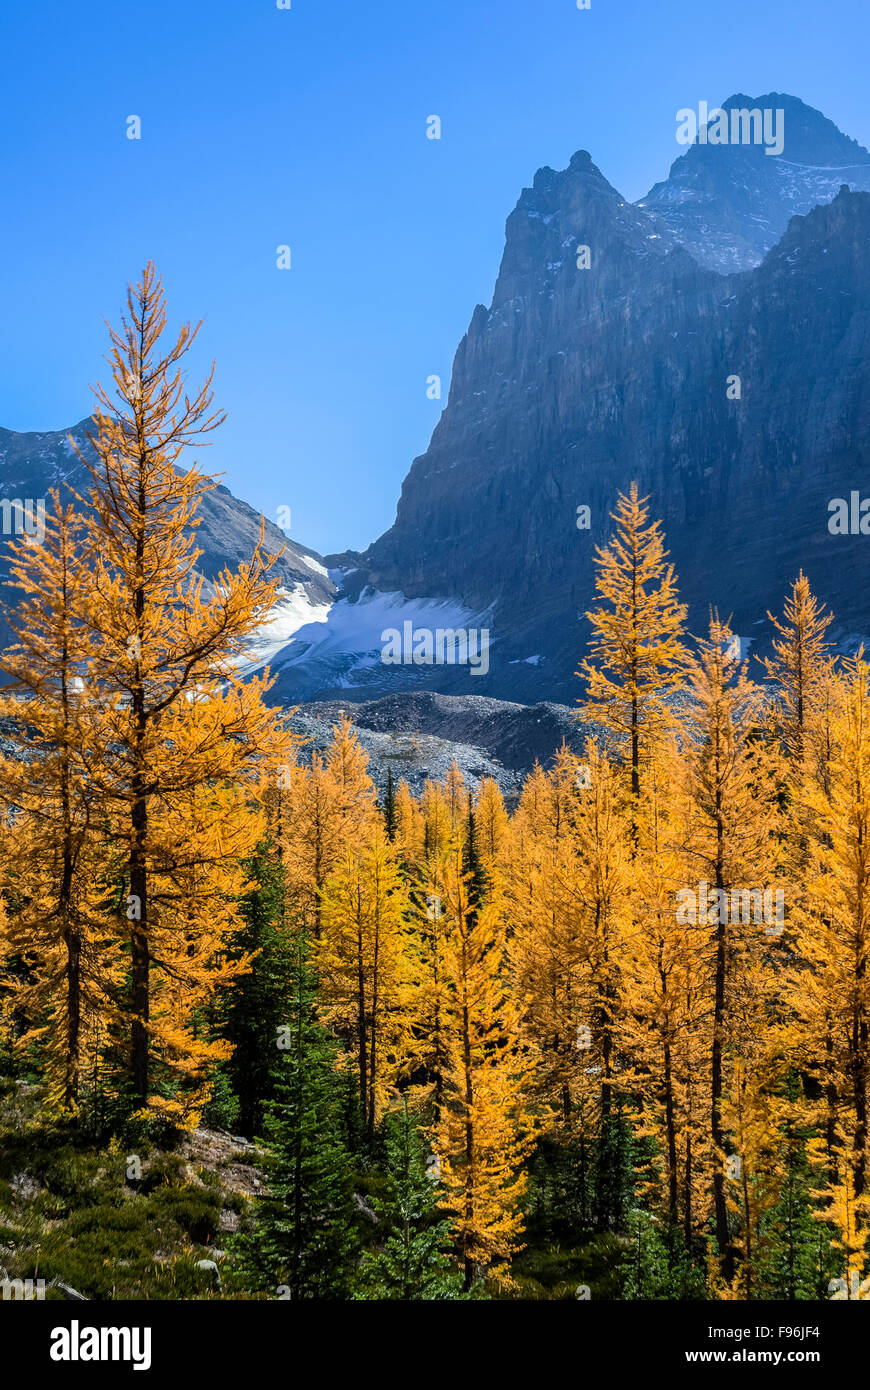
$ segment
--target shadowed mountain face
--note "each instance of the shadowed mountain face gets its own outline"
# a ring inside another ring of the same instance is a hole
[[[476,611],[493,604],[491,672],[478,682],[455,670],[433,672],[436,687],[522,700],[570,700],[577,693],[576,668],[589,628],[582,616],[592,600],[594,546],[606,539],[617,494],[636,479],[664,524],[693,627],[704,628],[709,603],[734,616],[735,630],[762,643],[767,633],[766,608],[779,609],[785,588],[802,565],[846,629],[866,630],[870,537],[830,535],[828,501],[862,487],[870,438],[870,379],[868,375],[870,194],[842,189],[832,201],[790,220],[791,196],[775,204],[783,235],[756,268],[724,276],[704,263],[681,201],[674,215],[627,204],[583,152],[563,171],[541,170],[508,219],[504,257],[491,307],[478,306],[456,355],[449,400],[426,454],[415,460],[403,487],[395,525],[357,561],[372,585],[412,596],[450,594]],[[723,225],[743,227],[739,262],[758,255],[771,231],[753,233],[740,169],[751,159],[769,196],[777,194],[777,157],[729,146],[692,150],[677,164],[708,171]],[[847,153],[870,185],[870,157],[803,104],[775,97],[786,109],[785,149],[808,159],[831,159]],[[799,205],[812,204],[819,187],[808,175]],[[795,108],[803,122],[790,147],[788,118]],[[591,530],[577,529],[580,506],[591,508]]]

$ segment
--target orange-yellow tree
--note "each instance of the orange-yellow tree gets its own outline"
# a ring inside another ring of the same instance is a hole
[[[327,881],[321,896],[321,935],[315,957],[325,1011],[323,1020],[348,1040],[357,1065],[361,1116],[370,1140],[406,1055],[411,1021],[408,1010],[410,993],[405,924],[407,903],[394,849],[379,818],[374,818],[359,841],[350,843]]]
[[[665,697],[680,681],[686,607],[679,602],[673,566],[669,564],[660,522],[649,523],[648,499],[639,497],[637,484],[632,482],[628,496],[620,493],[615,514],[616,531],[607,545],[596,550],[598,607],[586,614],[593,626],[590,654],[578,673],[588,683],[581,708],[582,718],[604,725],[620,748],[629,774],[633,802],[640,797],[642,753],[645,740],[658,734],[670,718]]]
[[[804,761],[812,753],[812,735],[819,702],[820,691],[830,667],[830,652],[826,634],[833,617],[812,593],[807,578],[801,570],[785,601],[782,619],[767,613],[778,634],[773,643],[773,655],[763,661],[767,676],[775,682],[782,738],[789,756],[796,768],[802,770]]]
[[[699,1179],[708,1147],[707,1128],[709,1078],[704,1067],[704,1038],[708,1004],[709,953],[696,928],[677,921],[676,894],[685,881],[682,823],[674,790],[680,779],[679,749],[674,739],[650,741],[643,771],[644,794],[639,808],[637,847],[629,884],[631,927],[627,933],[623,958],[624,1007],[621,1019],[621,1039],[632,1069],[630,1088],[642,1098],[642,1112],[635,1118],[639,1134],[653,1134],[664,1169],[664,1194],[654,1189],[651,1200],[664,1206],[672,1230],[681,1225],[689,1249],[703,1210]]]
[[[91,575],[82,558],[81,518],[53,492],[43,539],[29,538],[12,545],[12,581],[23,597],[6,615],[15,639],[3,654],[2,669],[10,682],[0,704],[15,752],[0,758],[0,792],[9,812],[3,886],[13,906],[0,941],[3,956],[19,955],[29,966],[6,1002],[31,1024],[18,1038],[23,1047],[38,1037],[45,1047],[51,1096],[72,1116],[78,1111],[83,1066],[93,1041],[95,1023],[112,1011],[114,978],[111,926],[101,908],[93,787],[84,773],[81,751],[90,721],[91,637],[75,616],[75,604],[89,588]]]
[[[797,959],[791,972],[788,1005],[794,1025],[789,1038],[807,1071],[817,1079],[827,1098],[828,1155],[833,1171],[848,1169],[856,1200],[870,1193],[870,1137],[867,1120],[870,1103],[870,784],[870,668],[861,654],[845,663],[832,717],[832,749],[827,770],[828,796],[818,787],[811,793],[810,804],[815,824],[812,864],[805,904],[799,913],[796,940]]]
[[[694,928],[698,952],[706,952],[709,972],[709,1102],[713,1211],[717,1246],[726,1282],[734,1276],[735,1252],[729,1236],[727,1187],[728,1173],[724,1111],[726,1091],[741,1053],[742,1040],[770,1024],[761,971],[766,951],[775,950],[781,924],[750,919],[761,915],[750,893],[774,892],[777,858],[776,754],[758,737],[763,693],[748,681],[746,667],[733,654],[729,628],[714,617],[699,654],[687,664],[690,699],[686,718],[689,731],[679,793],[683,798],[684,891],[694,898],[682,900],[682,919]]]
[[[419,815],[404,798],[400,803],[399,836],[405,826],[411,911],[414,1002],[412,1006],[412,1069],[418,1101],[430,1103],[435,1124],[439,1123],[448,1069],[446,1035],[450,985],[445,959],[450,925],[444,904],[452,867],[452,854],[464,852],[464,825],[451,819],[450,806],[443,787],[430,781],[425,784]]]
[[[296,911],[303,916],[316,942],[321,934],[321,897],[326,881],[349,845],[359,842],[376,818],[376,791],[368,772],[367,759],[347,715],[333,729],[333,738],[324,756],[313,752],[309,765],[287,765],[282,773],[286,786],[281,797],[281,814],[276,836],[287,872],[288,890]]]
[[[505,909],[510,927],[509,949],[513,990],[520,1008],[522,1033],[533,1065],[531,1085],[543,1114],[551,1114],[564,1133],[590,1108],[592,1039],[587,967],[590,951],[588,920],[583,910],[583,871],[576,845],[575,820],[578,797],[589,795],[576,789],[580,760],[563,745],[548,774],[537,764],[527,779],[512,822],[505,867]]]
[[[84,741],[90,779],[114,843],[125,846],[128,879],[125,914],[130,948],[131,1082],[140,1104],[149,1100],[149,1049],[156,1026],[151,1017],[152,975],[157,971],[174,1004],[161,1024],[166,1053],[184,1052],[193,1039],[189,1023],[221,980],[219,943],[234,919],[226,892],[235,886],[235,860],[252,852],[262,828],[257,815],[244,813],[245,787],[259,779],[264,761],[281,762],[281,736],[277,717],[264,703],[267,677],[242,682],[239,672],[252,632],[274,602],[275,586],[260,546],[238,572],[223,571],[209,587],[196,572],[195,534],[201,497],[214,485],[193,466],[182,472],[178,466],[186,448],[202,441],[224,418],[212,410],[211,373],[200,390],[188,393],[181,366],[199,331],[185,323],[174,340],[167,340],[164,290],[151,263],[128,296],[120,330],[110,328],[113,389],[97,385],[91,451],[81,455],[91,474],[85,519],[86,557],[94,575],[79,613],[92,645],[93,724]],[[170,909],[207,898],[212,910],[212,971],[191,967],[190,912]]]
[[[518,1043],[518,1012],[509,988],[505,957],[505,925],[499,901],[493,894],[480,899],[470,873],[464,869],[464,847],[460,827],[455,825],[443,850],[439,883],[438,922],[443,1015],[440,1022],[444,1059],[444,1084],[434,1138],[445,1189],[442,1205],[451,1214],[453,1238],[463,1263],[466,1288],[471,1286],[476,1268],[494,1267],[497,1273],[521,1243],[522,1215],[519,1204],[528,1180],[522,1166],[532,1143],[525,1098],[526,1060]]]

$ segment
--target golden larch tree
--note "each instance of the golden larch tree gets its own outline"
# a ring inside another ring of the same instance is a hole
[[[75,614],[91,587],[92,573],[82,558],[82,521],[54,490],[42,540],[28,538],[12,544],[11,585],[21,593],[21,602],[5,614],[14,639],[3,655],[2,668],[9,682],[0,704],[16,751],[0,758],[0,790],[9,818],[3,880],[5,892],[15,907],[5,924],[3,955],[19,954],[30,963],[27,975],[7,1002],[32,1023],[18,1038],[22,1047],[39,1037],[46,1049],[51,1095],[71,1117],[78,1112],[82,1074],[94,1047],[95,1024],[112,1013],[119,966],[111,924],[104,910],[94,792],[81,752],[94,738],[91,683],[92,637]]]
[[[698,949],[709,952],[709,1088],[713,1210],[717,1248],[726,1284],[734,1276],[735,1252],[730,1241],[726,1190],[728,1149],[723,1110],[726,1090],[751,1016],[753,1029],[765,1026],[758,961],[781,937],[785,890],[774,886],[778,863],[777,754],[759,736],[764,694],[747,679],[746,664],[738,659],[729,628],[714,616],[699,655],[686,663],[690,697],[686,720],[688,731],[681,787],[675,790],[683,796],[685,880],[680,918],[697,929]],[[783,894],[783,913],[774,910],[777,891]]]
[[[687,608],[679,602],[674,567],[668,563],[660,521],[649,522],[648,499],[639,497],[637,484],[632,482],[628,496],[620,494],[613,517],[617,529],[606,547],[596,547],[596,592],[600,605],[587,614],[593,630],[589,656],[578,673],[586,682],[586,694],[580,705],[583,719],[601,724],[611,733],[629,772],[632,797],[636,803],[641,791],[641,757],[644,740],[660,731],[671,719],[665,697],[680,681],[684,649],[682,641]]]
[[[365,829],[361,840],[351,841],[325,885],[321,898],[321,936],[314,955],[325,1010],[324,1021],[347,1040],[358,1074],[360,1111],[370,1140],[406,1058],[409,1046],[410,963],[406,926],[408,903],[394,845],[390,843],[380,818],[374,818]]]
[[[526,1062],[518,1042],[518,1014],[509,989],[505,964],[505,929],[500,903],[493,895],[480,901],[473,890],[472,875],[464,870],[462,839],[456,828],[444,858],[440,897],[445,1014],[441,1024],[446,1063],[442,1103],[433,1136],[445,1190],[442,1206],[450,1213],[453,1238],[463,1264],[466,1288],[471,1287],[476,1269],[492,1268],[498,1276],[519,1244],[523,1223],[520,1201],[528,1180],[522,1164],[532,1146],[532,1129],[524,1098]]]
[[[249,654],[251,636],[274,602],[276,584],[267,575],[269,561],[260,548],[235,573],[224,569],[210,585],[196,571],[195,535],[202,496],[215,485],[193,466],[184,471],[178,465],[187,447],[202,442],[224,418],[212,410],[211,373],[199,391],[188,393],[182,365],[199,331],[186,323],[173,341],[166,341],[165,291],[151,263],[128,295],[120,330],[110,329],[113,390],[98,384],[89,451],[81,451],[93,484],[84,499],[85,557],[94,577],[81,613],[92,643],[93,707],[101,747],[88,740],[90,778],[114,844],[126,846],[127,876],[126,913],[130,954],[131,1082],[141,1104],[150,1097],[152,972],[186,987],[184,1009],[190,1018],[221,982],[221,972],[190,972],[189,934],[179,931],[161,907],[161,894],[177,872],[226,875],[229,891],[235,881],[234,858],[252,851],[262,830],[255,814],[224,835],[225,799],[209,789],[230,786],[236,799],[260,778],[264,761],[279,763],[282,737],[277,713],[264,704],[268,676],[243,680],[239,669]],[[212,929],[221,936],[235,920],[229,893],[212,892]],[[178,1044],[178,1017],[163,1024]],[[183,813],[195,803],[197,819],[188,827]]]

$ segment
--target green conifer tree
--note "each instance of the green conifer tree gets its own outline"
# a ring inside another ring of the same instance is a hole
[[[649,1212],[636,1208],[630,1213],[627,1223],[627,1241],[617,1268],[618,1296],[627,1301],[641,1300],[647,1301],[704,1299],[704,1277],[702,1271],[690,1261],[678,1229],[668,1229]]]
[[[266,1112],[266,1135],[270,1148],[266,1169],[268,1195],[259,1201],[252,1230],[234,1241],[241,1275],[255,1288],[274,1290],[278,1298],[303,1299],[339,1298],[347,1295],[357,1243],[351,1192],[351,1165],[344,1120],[345,1088],[336,1067],[337,1045],[317,1019],[315,982],[308,963],[308,941],[304,930],[295,938],[291,974],[291,994],[285,1023],[279,1028],[276,1097]]]
[[[222,1035],[233,1044],[233,1055],[223,1068],[239,1106],[238,1131],[250,1139],[263,1131],[266,1104],[274,1098],[276,1077],[275,1058],[277,1028],[285,1022],[292,962],[292,946],[281,927],[285,888],[284,866],[271,857],[271,844],[264,840],[246,865],[252,885],[240,904],[243,924],[232,938],[229,954],[235,960],[251,956],[251,971],[238,977],[225,992],[218,1009]]]
[[[477,824],[471,795],[469,792],[466,827],[466,832],[463,849],[463,871],[468,877],[468,899],[471,913],[476,921],[476,910],[484,900],[489,889],[489,879],[479,851]]]
[[[392,768],[388,767],[387,783],[381,808],[384,820],[387,837],[391,842],[395,840],[397,821],[394,780],[393,782]]]
[[[837,1255],[826,1238],[819,1239],[821,1223],[812,1215],[819,1207],[812,1195],[818,1181],[811,1169],[809,1149],[813,1134],[812,1125],[801,1120],[806,1101],[799,1076],[792,1070],[786,1077],[784,1086],[787,1109],[781,1129],[782,1138],[780,1162],[782,1177],[778,1200],[765,1218],[762,1233],[765,1239],[766,1255],[759,1272],[765,1298],[790,1301],[827,1298],[828,1281],[838,1273]]]
[[[384,1119],[383,1133],[386,1149],[386,1188],[384,1196],[372,1199],[382,1227],[377,1248],[365,1256],[361,1266],[358,1298],[400,1300],[430,1300],[462,1297],[462,1278],[443,1250],[449,1243],[449,1221],[442,1219],[437,1203],[441,1190],[436,1175],[427,1169],[423,1144],[405,1100],[401,1111],[388,1114]]]

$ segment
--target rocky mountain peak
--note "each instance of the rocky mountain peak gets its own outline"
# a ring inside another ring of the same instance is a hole
[[[736,109],[782,110],[784,114],[784,148],[781,158],[793,162],[821,168],[870,164],[870,152],[852,138],[843,133],[836,124],[821,112],[789,94],[772,92],[753,98],[741,93],[732,96],[722,103],[722,109],[729,111]],[[713,153],[718,147],[697,145],[692,147],[690,154]],[[763,155],[763,150],[758,146],[747,146],[756,156]]]
[[[790,217],[832,200],[843,185],[870,192],[870,153],[820,112],[789,94],[772,92],[755,98],[735,93],[718,108],[710,104],[698,113],[698,131],[693,143],[673,162],[667,179],[655,185],[636,206],[652,214],[701,264],[725,273],[756,267],[785,231]],[[742,129],[731,112],[770,112],[766,143],[760,127],[747,121],[745,130],[759,133],[759,140],[744,142],[738,138]],[[721,141],[717,111],[727,113],[727,138]]]
[[[507,220],[505,251],[493,304],[477,308],[457,352],[449,400],[426,453],[414,461],[403,487],[395,524],[358,562],[375,588],[417,596],[453,595],[478,611],[492,607],[491,669],[479,693],[513,699],[571,698],[588,629],[585,615],[593,595],[595,544],[606,540],[617,495],[636,479],[663,520],[694,628],[703,630],[710,602],[733,615],[737,630],[762,648],[766,609],[776,610],[801,564],[839,618],[843,642],[866,620],[867,554],[858,541],[828,533],[828,503],[859,486],[855,465],[870,446],[870,379],[866,366],[866,326],[870,303],[865,247],[870,234],[870,168],[865,153],[811,107],[774,93],[768,98],[794,120],[796,149],[806,158],[855,157],[859,162],[844,169],[805,165],[737,147],[691,148],[654,207],[628,204],[583,151],[564,170],[541,169]],[[462,671],[432,672],[444,692],[470,688]],[[580,528],[580,509],[589,510],[590,529]]]

